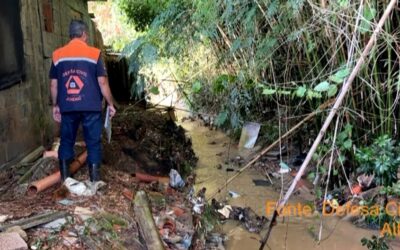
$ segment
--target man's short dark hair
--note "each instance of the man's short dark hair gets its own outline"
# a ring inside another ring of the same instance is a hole
[[[76,38],[81,38],[84,32],[88,32],[88,28],[86,24],[86,23],[81,20],[73,20],[70,22],[69,31],[69,35],[71,39]]]

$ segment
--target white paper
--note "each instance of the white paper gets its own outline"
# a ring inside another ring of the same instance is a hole
[[[111,129],[112,127],[110,115],[110,109],[108,105],[107,108],[105,120],[104,127],[106,131],[107,136],[107,140],[109,144],[111,140],[111,135],[112,131]]]

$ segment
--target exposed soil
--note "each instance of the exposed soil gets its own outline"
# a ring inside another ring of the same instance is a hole
[[[185,136],[185,132],[182,127],[176,125],[167,112],[160,114],[159,110],[147,111],[136,110],[132,108],[128,108],[113,120],[113,140],[111,144],[105,144],[104,151],[104,156],[106,164],[114,166],[115,169],[121,170],[133,174],[137,171],[143,171],[149,174],[164,175],[168,174],[172,168],[176,169],[180,172],[184,172],[185,166],[195,166],[197,159],[192,149],[192,141]]]

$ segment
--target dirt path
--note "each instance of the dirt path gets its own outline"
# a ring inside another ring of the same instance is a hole
[[[323,240],[319,246],[314,238],[318,233],[320,221],[319,215],[309,217],[286,217],[286,220],[279,219],[278,225],[273,230],[269,242],[269,249],[363,249],[360,240],[364,237],[369,237],[375,232],[369,230],[361,229],[356,227],[350,223],[333,217],[328,217],[324,218]],[[193,148],[199,159],[196,171],[197,175],[196,182],[196,190],[206,186],[209,195],[222,186],[227,179],[235,173],[233,172],[226,172],[224,164],[227,158],[227,152],[229,148],[229,139],[226,135],[219,131],[211,130],[202,126],[197,122],[185,122],[181,125],[187,130],[187,134],[192,138]],[[247,206],[251,207],[258,215],[266,215],[265,207],[266,201],[275,201],[279,198],[279,194],[272,187],[258,186],[254,186],[253,179],[265,179],[256,169],[250,169],[236,179],[223,191],[216,197],[221,200],[227,197],[227,190],[232,190],[242,195],[235,199],[229,198],[229,204],[242,207]],[[238,222],[234,221],[229,221],[222,226],[223,232],[227,234],[229,238],[227,242],[227,249],[232,250],[239,250],[246,246],[246,250],[259,249],[260,234],[250,233]],[[236,145],[231,145],[230,150],[230,158],[235,157],[238,153]],[[290,203],[305,202],[298,197],[294,197]],[[223,165],[222,169],[217,169],[219,164]]]

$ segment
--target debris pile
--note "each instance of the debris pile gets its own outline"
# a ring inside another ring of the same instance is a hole
[[[144,111],[128,109],[121,111],[113,121],[112,139],[110,144],[104,142],[104,163],[101,169],[102,187],[97,186],[94,194],[91,186],[87,184],[88,172],[84,164],[63,187],[59,182],[41,192],[26,192],[32,183],[58,171],[57,150],[53,147],[47,151],[42,147],[34,152],[27,158],[0,172],[0,219],[0,231],[5,231],[15,226],[20,226],[26,233],[28,237],[23,237],[23,242],[32,249],[60,249],[64,248],[145,249],[148,242],[144,241],[146,232],[142,229],[141,215],[137,210],[138,197],[144,192],[148,198],[148,206],[155,229],[165,249],[188,249],[192,244],[196,226],[192,216],[191,205],[187,197],[195,178],[191,173],[197,159],[191,147],[191,140],[185,136],[185,131],[174,123],[171,119],[158,111]],[[80,143],[74,148],[78,156],[84,151],[84,145]]]
[[[128,108],[113,120],[113,139],[111,144],[105,144],[104,149],[104,157],[108,165],[112,165],[116,168],[133,174],[140,171],[154,175],[168,175],[171,169],[175,169],[184,176],[191,172],[191,167],[195,166],[197,159],[193,150],[191,140],[185,136],[185,131],[181,126],[177,126],[167,113],[162,115],[153,111],[141,111]]]

